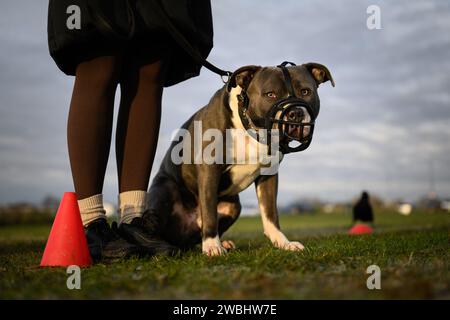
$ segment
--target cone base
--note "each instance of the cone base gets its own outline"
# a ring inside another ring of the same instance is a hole
[[[355,225],[348,231],[349,236],[350,235],[358,235],[367,234],[371,234],[373,233],[373,229],[370,225],[362,223],[359,223]]]

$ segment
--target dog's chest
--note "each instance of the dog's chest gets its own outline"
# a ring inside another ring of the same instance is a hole
[[[279,152],[276,157],[279,157],[275,164],[272,157],[272,160],[265,158],[259,159],[257,162],[249,161],[246,163],[240,163],[236,162],[228,165],[224,173],[224,177],[225,181],[229,181],[229,186],[219,195],[226,195],[237,194],[244,190],[257,179],[260,175],[271,174],[275,174],[277,170],[278,163],[282,161],[282,156]]]
[[[274,164],[277,166],[284,156],[278,151],[272,156],[267,153],[268,146],[264,144],[260,143],[247,133],[244,128],[241,121],[237,110],[238,106],[236,96],[241,89],[238,87],[231,90],[230,95],[229,105],[232,111],[232,123],[233,129],[230,136],[232,143],[228,144],[226,149],[227,155],[227,166],[223,176],[226,186],[219,195],[221,196],[226,195],[237,194],[245,189],[256,180],[258,176],[266,174],[274,174],[273,170],[268,169],[273,168]]]
[[[237,165],[232,165],[226,174],[228,174],[228,178],[230,182],[229,187],[225,190],[219,195],[231,195],[237,194],[246,189],[249,185],[253,183],[260,174],[260,166],[253,164],[235,164]]]

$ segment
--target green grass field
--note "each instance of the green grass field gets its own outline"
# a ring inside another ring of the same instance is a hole
[[[67,274],[64,268],[37,269],[50,228],[50,225],[21,225],[0,227],[0,298],[36,298],[40,299],[77,298],[100,299],[106,298],[121,299],[329,299],[403,299],[426,298],[450,299],[450,248],[449,243],[450,213],[417,213],[407,217],[386,213],[376,215],[376,233],[369,236],[347,236],[346,231],[350,222],[350,216],[342,214],[328,215],[322,214],[303,216],[281,216],[282,228],[290,239],[301,241],[307,248],[302,252],[286,252],[273,248],[262,234],[262,227],[259,217],[241,218],[224,237],[235,241],[237,249],[225,256],[213,258],[202,256],[199,248],[174,258],[160,257],[129,260],[112,264],[98,264],[81,271],[81,290],[68,290],[66,286]],[[366,268],[374,263],[381,268],[381,290],[368,290],[366,286]]]

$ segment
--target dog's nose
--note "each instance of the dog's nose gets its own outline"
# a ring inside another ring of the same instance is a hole
[[[305,115],[304,111],[301,109],[296,109],[288,112],[288,119],[289,121],[300,122],[304,119]]]

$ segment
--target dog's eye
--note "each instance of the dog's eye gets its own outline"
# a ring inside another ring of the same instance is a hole
[[[266,95],[266,96],[270,98],[277,98],[276,94],[273,92],[268,92],[264,94]]]
[[[304,96],[308,96],[310,94],[310,90],[306,88],[302,88],[304,89],[301,89],[301,95]]]

